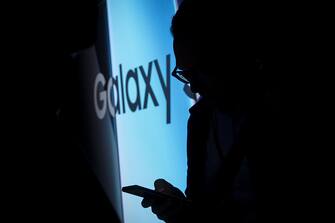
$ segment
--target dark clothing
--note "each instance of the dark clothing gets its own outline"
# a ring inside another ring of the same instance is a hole
[[[260,222],[263,218],[265,221],[267,211],[263,208],[276,209],[271,205],[276,201],[275,182],[272,181],[272,177],[276,178],[277,174],[272,166],[276,163],[272,155],[279,151],[279,130],[277,113],[269,107],[263,106],[258,106],[258,110],[253,111],[230,118],[233,124],[230,132],[219,130],[220,126],[227,125],[228,119],[212,119],[219,114],[225,114],[218,110],[205,99],[202,99],[190,109],[190,116],[188,124],[188,173],[186,195],[194,203],[193,220],[202,218],[207,222],[214,222],[214,219],[222,219],[222,222]],[[217,148],[215,152],[209,152],[211,147]],[[222,141],[231,141],[229,144],[222,143]]]

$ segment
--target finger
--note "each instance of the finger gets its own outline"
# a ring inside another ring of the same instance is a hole
[[[181,205],[180,204],[172,206],[170,209],[169,209],[165,211],[162,211],[162,215],[165,215],[165,219],[168,220],[178,219],[178,218],[181,214],[182,213],[185,211]]]
[[[154,201],[151,206],[152,212],[157,215],[158,214],[159,214],[161,209],[166,205],[166,200],[158,199],[154,200]]]
[[[144,198],[141,203],[142,207],[147,208],[151,206],[152,206],[152,205],[154,202],[154,200],[149,198]]]
[[[165,211],[163,209],[161,213],[163,219],[167,222],[179,222],[183,221],[182,218],[183,220],[186,215],[187,217],[190,210],[188,205],[182,202],[176,202],[171,208]]]
[[[157,216],[160,220],[164,220],[173,219],[180,214],[181,210],[181,206],[176,202],[168,201],[170,202],[166,202],[160,206],[159,205],[159,209],[155,210]]]
[[[154,205],[152,206],[155,210],[152,211],[159,216],[164,216],[168,215],[169,211],[173,209],[174,205],[171,201],[167,201],[163,203],[162,203],[158,206]]]

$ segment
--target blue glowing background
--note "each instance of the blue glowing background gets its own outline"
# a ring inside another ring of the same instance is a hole
[[[122,106],[116,118],[121,178],[121,186],[136,184],[153,189],[154,179],[163,178],[184,191],[186,184],[186,172],[187,168],[186,157],[186,131],[189,108],[192,102],[183,91],[183,85],[170,76],[171,88],[171,124],[166,124],[166,101],[158,75],[154,65],[152,63],[151,86],[159,105],[155,107],[151,97],[149,95],[147,108],[143,109],[144,96],[146,86],[138,67],[142,66],[147,73],[149,62],[157,59],[166,85],[166,74],[167,70],[166,55],[171,57],[170,72],[174,69],[175,63],[172,45],[172,37],[169,31],[172,17],[175,12],[175,5],[173,0],[108,0],[107,3],[109,32],[111,51],[112,74],[114,78],[118,76],[119,86],[119,92],[114,92],[122,101],[119,65],[122,64],[124,88],[125,88],[126,76],[128,70],[137,68],[138,72],[139,89],[142,109],[132,112],[129,107],[124,92],[125,114]],[[150,222],[160,222],[150,209],[141,208],[141,198],[123,193],[122,197],[123,201],[124,219],[126,223]],[[131,100],[135,101],[137,94],[135,80],[130,78],[128,92]]]

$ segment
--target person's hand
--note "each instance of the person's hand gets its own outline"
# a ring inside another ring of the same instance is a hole
[[[142,206],[145,208],[151,207],[153,213],[157,215],[158,218],[167,222],[178,222],[180,217],[184,215],[186,210],[188,206],[186,199],[182,191],[172,185],[163,179],[157,179],[154,184],[156,191],[170,195],[174,196],[181,199],[168,199],[147,197],[142,200]]]

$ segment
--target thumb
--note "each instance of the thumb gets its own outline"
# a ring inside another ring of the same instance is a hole
[[[157,179],[154,184],[155,188],[155,190],[160,192],[172,195],[179,197],[185,197],[182,191],[181,191],[165,180],[163,179]]]
[[[173,186],[165,180],[163,179],[157,179],[154,183],[155,190],[159,192],[168,192],[170,188],[173,188]]]

